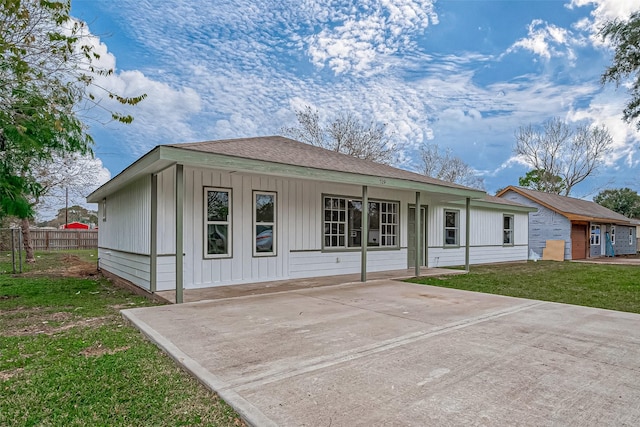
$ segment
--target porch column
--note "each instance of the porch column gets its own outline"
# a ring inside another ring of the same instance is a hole
[[[470,264],[469,259],[470,261],[470,199],[471,198],[467,197],[465,207],[466,213],[465,236],[465,269],[468,273],[470,269]]]
[[[362,208],[361,231],[361,281],[366,283],[367,263],[367,256],[368,234],[368,216],[369,212],[368,207],[368,187],[363,185],[362,190]]]
[[[416,192],[415,207],[415,246],[415,271],[414,273],[417,278],[420,274],[420,270],[421,262],[420,258],[422,238],[421,233],[421,215],[420,196],[420,192]]]
[[[175,256],[176,290],[175,297],[176,303],[183,303],[183,255],[184,245],[183,238],[184,192],[184,173],[182,164],[176,164],[176,171],[175,181],[176,189],[176,198],[175,196],[176,208],[175,216],[176,222],[176,227]]]
[[[150,292],[155,293],[157,289],[157,215],[157,174],[151,174],[151,201],[150,240]]]

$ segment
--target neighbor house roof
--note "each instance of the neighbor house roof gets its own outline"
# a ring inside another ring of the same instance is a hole
[[[87,197],[88,202],[97,202],[136,179],[156,173],[175,164],[181,164],[198,167],[212,167],[224,170],[241,171],[279,176],[391,188],[436,192],[445,197],[466,197],[481,199],[485,193],[479,190],[425,176],[421,174],[353,157],[279,136],[259,137],[164,145],[156,147]]]
[[[520,187],[510,186],[499,192],[497,196],[500,197],[510,191],[520,194],[526,198],[535,202],[564,216],[573,221],[609,222],[620,224],[630,224],[630,219],[618,213],[596,203],[591,201],[537,191]]]

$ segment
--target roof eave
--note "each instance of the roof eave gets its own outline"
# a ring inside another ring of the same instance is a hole
[[[157,146],[108,182],[101,186],[87,197],[88,202],[95,203],[144,175],[157,173],[174,164],[181,164],[197,167],[210,167],[223,170],[265,174],[267,175],[360,185],[367,185],[373,187],[399,189],[437,193],[475,199],[483,198],[485,192],[480,190],[466,189],[395,178],[391,178],[300,166],[205,152],[170,146]]]

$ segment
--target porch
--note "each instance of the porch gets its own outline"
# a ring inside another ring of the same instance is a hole
[[[361,281],[361,275],[357,273],[329,276],[253,283],[238,285],[233,285],[183,290],[183,302],[191,302],[229,298],[283,292],[299,289],[314,288],[352,283]],[[367,273],[367,281],[384,280],[382,279],[399,280],[415,277],[415,268]],[[465,270],[420,267],[420,276],[436,276],[466,274]],[[176,302],[176,290],[157,291],[155,295],[173,304]]]

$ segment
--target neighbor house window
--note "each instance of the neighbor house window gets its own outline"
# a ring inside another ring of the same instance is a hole
[[[231,256],[231,223],[232,219],[231,204],[231,189],[209,188],[205,188],[204,193],[204,207],[205,255],[206,258],[212,258],[227,257]]]
[[[272,192],[257,192],[254,193],[254,202],[253,206],[254,218],[254,256],[261,256],[276,255],[276,193]]]
[[[633,233],[632,228],[629,228],[629,246],[633,246]]]
[[[614,225],[612,225],[611,228],[611,244],[614,245],[615,245],[615,232],[616,230]]]
[[[503,215],[503,245],[514,245],[514,217],[511,215]]]
[[[601,230],[600,225],[591,225],[590,238],[590,244],[593,246],[599,246],[600,244],[600,236]]]
[[[445,224],[444,231],[444,240],[445,246],[459,246],[459,211],[449,210],[445,210],[444,213]]]
[[[102,203],[102,221],[105,222],[107,221],[107,202],[106,198],[103,198]]]
[[[358,248],[362,247],[363,236],[367,241],[367,247],[398,247],[398,214],[399,206],[398,202],[374,201],[368,201],[368,230],[362,231],[362,201],[358,199],[350,199],[338,197],[328,196],[324,198],[324,248]]]

